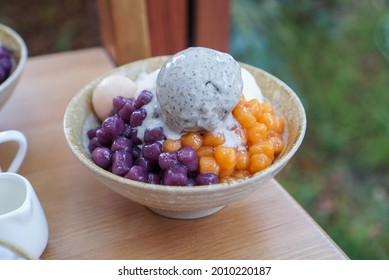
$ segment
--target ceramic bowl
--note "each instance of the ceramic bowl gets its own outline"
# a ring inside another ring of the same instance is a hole
[[[84,87],[73,97],[68,106],[64,118],[64,131],[66,140],[71,150],[80,162],[99,180],[109,188],[133,201],[145,206],[154,212],[167,217],[179,219],[191,219],[203,217],[215,213],[229,203],[255,191],[276,175],[288,162],[296,152],[302,142],[306,128],[306,117],[304,109],[297,95],[287,85],[277,78],[262,70],[246,64],[240,64],[254,75],[263,93],[264,97],[270,101],[284,118],[287,130],[286,137],[286,144],[283,152],[275,160],[271,166],[256,174],[246,179],[230,183],[191,187],[163,186],[138,182],[115,175],[95,165],[91,160],[87,145],[89,141],[86,134],[87,130],[98,125],[97,118],[93,111],[91,103],[93,88],[105,77],[115,73],[122,73],[135,80],[140,72],[150,72],[161,67],[167,56],[150,58],[134,62],[114,69],[92,81]]]
[[[0,110],[12,94],[18,82],[24,68],[28,55],[28,51],[26,45],[24,41],[19,34],[9,27],[2,24],[0,24],[0,45],[4,45],[10,50],[13,60],[14,64],[10,75],[4,82],[0,84]]]

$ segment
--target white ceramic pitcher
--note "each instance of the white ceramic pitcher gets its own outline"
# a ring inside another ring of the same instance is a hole
[[[4,172],[6,173],[0,173],[0,240],[12,245],[17,248],[28,256],[33,259],[38,259],[44,251],[48,241],[48,226],[45,214],[37,196],[32,186],[28,180],[22,176],[15,173]]]
[[[46,217],[40,202],[30,182],[22,176],[16,173],[21,165],[25,157],[27,149],[27,142],[25,137],[21,132],[14,130],[0,132],[0,144],[6,142],[13,141],[18,143],[18,149],[15,156],[6,172],[0,174],[0,244],[4,250],[4,244],[16,251],[22,252],[18,254],[33,259],[38,259],[44,251],[48,241],[48,226]],[[0,249],[0,259],[2,256]]]

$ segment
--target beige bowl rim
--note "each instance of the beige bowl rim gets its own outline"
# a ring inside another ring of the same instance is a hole
[[[132,62],[113,69],[101,75],[83,87],[71,100],[65,112],[63,126],[66,140],[69,147],[74,154],[81,162],[85,166],[98,175],[127,186],[131,188],[133,187],[145,190],[149,189],[156,193],[161,192],[168,192],[184,194],[207,193],[217,193],[222,189],[226,190],[244,187],[241,182],[252,183],[257,180],[257,177],[266,177],[276,173],[288,162],[297,151],[303,140],[306,129],[306,117],[304,108],[299,98],[292,89],[278,78],[267,72],[256,67],[243,63],[239,63],[248,70],[254,69],[276,81],[280,85],[291,95],[298,108],[301,117],[301,121],[298,128],[299,132],[296,140],[293,144],[289,152],[283,155],[279,158],[269,167],[247,178],[230,183],[222,183],[204,186],[189,187],[156,185],[157,184],[144,183],[128,179],[118,176],[95,165],[75,144],[75,140],[72,134],[72,126],[69,122],[70,116],[72,109],[75,105],[80,97],[89,89],[97,84],[101,79],[125,68],[140,62],[149,60],[162,61],[166,60],[170,56],[158,56]]]

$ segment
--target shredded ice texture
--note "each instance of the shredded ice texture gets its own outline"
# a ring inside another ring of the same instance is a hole
[[[158,75],[156,83],[156,94],[161,115],[164,120],[170,129],[179,133],[184,131],[199,130],[215,131],[219,127],[229,118],[233,109],[239,101],[242,93],[243,85],[240,66],[229,54],[202,47],[192,47],[177,53],[169,58],[162,67]]]

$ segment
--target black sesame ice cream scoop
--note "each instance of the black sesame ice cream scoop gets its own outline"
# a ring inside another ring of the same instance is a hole
[[[240,65],[229,54],[202,47],[191,47],[175,54],[167,60],[161,69],[158,75],[156,85],[156,93],[160,111],[162,117],[171,130],[178,132],[203,130],[213,131],[220,126],[229,116],[241,97],[243,85]]]

